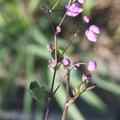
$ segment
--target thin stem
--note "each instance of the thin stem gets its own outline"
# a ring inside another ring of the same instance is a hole
[[[76,64],[82,65],[86,65],[88,63],[77,63],[73,65],[70,67],[70,71],[71,70],[76,66],[78,65]]]
[[[69,96],[70,83],[70,72],[68,68],[67,73],[66,86],[66,100],[63,112],[61,120],[66,120],[67,116],[68,107],[70,107],[66,104],[68,104],[70,95]]]
[[[66,120],[67,117],[68,105],[65,105],[63,113],[62,118],[61,120]]]
[[[68,11],[68,8],[64,15],[61,21],[58,26],[60,27],[62,24],[65,18]],[[68,7],[69,9],[71,2],[71,0],[69,0]]]
[[[57,64],[57,37],[55,33],[54,37],[54,41],[55,53],[55,64]]]
[[[62,80],[58,86],[56,88],[53,93],[53,95],[56,93],[60,86],[63,82],[65,80]],[[66,74],[64,77],[65,79]]]
[[[67,73],[67,77],[66,86],[66,104],[69,100],[69,95],[70,83],[70,74],[68,69]]]
[[[55,94],[59,88],[60,86],[59,84],[55,90],[52,95],[56,95]]]
[[[61,0],[58,0],[52,8],[52,10],[54,10]]]
[[[53,90],[55,79],[57,68],[57,64],[54,69],[54,72],[52,82],[50,94],[52,97],[53,91]]]
[[[73,36],[67,44],[66,47],[65,47],[63,52],[62,55],[64,55],[64,54],[72,43],[73,39],[78,35],[79,31],[79,28],[74,34]]]
[[[46,108],[45,120],[48,120],[49,108],[51,100],[51,98],[48,98],[47,109]]]

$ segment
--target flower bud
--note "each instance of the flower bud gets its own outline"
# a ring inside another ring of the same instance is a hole
[[[64,66],[69,66],[70,64],[70,60],[66,58],[64,58],[63,61],[62,61]]]
[[[97,65],[96,61],[94,60],[92,60],[88,62],[87,69],[90,71],[94,71],[96,69]]]
[[[100,28],[99,27],[95,25],[91,25],[89,28],[89,30],[93,31],[95,34],[99,34],[100,32]]]
[[[56,33],[60,33],[61,32],[61,28],[62,27],[58,26],[56,28]]]
[[[54,48],[52,44],[49,44],[46,46],[48,51],[52,51]]]
[[[88,75],[83,74],[82,79],[82,81],[86,81],[90,82],[92,79],[92,75],[90,74],[86,74]]]
[[[89,23],[90,19],[89,16],[84,16],[83,19],[85,23]]]

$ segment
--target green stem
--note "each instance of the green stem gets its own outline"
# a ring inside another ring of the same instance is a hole
[[[70,94],[69,96],[70,86],[70,73],[69,69],[67,69],[67,73],[66,86],[66,100],[63,112],[61,120],[66,120],[67,116],[68,108],[69,106],[68,105]]]
[[[54,10],[61,0],[58,0],[52,8],[52,10]]]

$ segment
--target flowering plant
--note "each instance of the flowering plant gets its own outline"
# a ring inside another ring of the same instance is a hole
[[[91,60],[87,62],[79,62],[71,61],[69,58],[65,57],[65,53],[66,51],[72,43],[72,41],[73,39],[68,42],[64,49],[58,49],[57,42],[57,38],[58,34],[62,31],[61,27],[64,20],[67,16],[70,17],[74,17],[78,16],[84,11],[83,7],[82,7],[85,2],[85,0],[69,0],[69,2],[65,5],[65,9],[66,9],[63,17],[60,22],[56,27],[56,29],[54,29],[54,27],[52,23],[51,24],[54,34],[54,44],[48,44],[47,46],[47,50],[51,53],[51,57],[48,61],[49,67],[53,74],[52,83],[51,87],[50,92],[47,92],[44,87],[40,87],[40,85],[35,81],[31,82],[29,92],[30,90],[30,94],[37,100],[38,100],[46,96],[47,96],[48,101],[48,105],[46,110],[45,119],[46,120],[48,120],[49,108],[52,98],[53,98],[57,91],[63,83],[65,83],[66,93],[65,103],[63,113],[61,119],[62,120],[66,120],[67,116],[67,113],[68,109],[82,93],[88,90],[93,89],[96,85],[93,83],[92,78],[92,72],[96,69],[97,65],[96,61],[95,60]],[[76,69],[80,70],[78,69],[83,65],[86,67],[90,74],[83,74],[81,79],[82,79],[80,83],[77,87],[72,89],[72,95],[70,94],[71,88],[70,89],[71,82],[70,75],[72,70]],[[94,25],[90,25],[86,31],[85,30],[85,35],[88,40],[92,42],[96,42],[97,40],[97,36],[100,32],[100,30],[98,26]],[[65,72],[64,73],[65,79],[61,81],[59,85],[57,87],[54,85],[55,81],[56,73],[61,69],[59,68],[63,68]],[[56,7],[60,1],[61,0],[58,0],[56,4],[52,7],[54,8],[49,8],[48,12],[49,16],[54,12]],[[85,16],[84,15],[83,20],[86,23],[84,24],[88,24],[90,20],[89,16]],[[73,36],[73,38],[75,38],[79,32],[80,30],[78,29]],[[56,87],[55,89],[53,88]]]

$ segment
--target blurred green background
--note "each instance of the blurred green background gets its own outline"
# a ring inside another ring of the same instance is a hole
[[[48,59],[50,56],[46,48],[46,44],[53,42],[53,33],[50,24],[49,18],[46,12],[48,3],[44,0],[0,0],[0,120],[43,120],[46,106],[46,101],[42,101],[39,103],[31,98],[30,94],[28,93],[28,89],[29,83],[33,80],[38,80],[41,86],[45,86],[49,90],[50,88],[52,75],[48,67]],[[58,38],[58,46],[63,49],[64,45],[78,28],[80,25],[80,33],[73,41],[73,43],[67,51],[66,55],[73,60],[81,59],[87,61],[92,59],[96,59],[98,64],[96,72],[93,75],[93,79],[97,84],[97,88],[91,91],[85,93],[77,100],[75,105],[71,106],[69,110],[69,119],[72,120],[120,120],[120,54],[120,17],[119,13],[120,9],[120,0],[113,0],[86,0],[84,7],[84,13],[78,17],[74,18],[67,17],[64,22],[62,26],[62,31]],[[88,41],[84,36],[83,32],[86,26],[81,20],[83,15],[89,15],[91,18],[90,24],[97,24],[101,29],[101,33],[97,42],[94,44]],[[51,109],[49,117],[49,120],[54,120],[59,119],[62,113],[62,109],[64,104],[64,96],[65,92],[62,86],[58,91],[51,105]],[[54,26],[58,25],[65,11],[61,12],[56,12],[52,13],[51,18]],[[73,71],[71,77],[72,87],[75,87],[80,80],[80,72]],[[66,0],[62,0],[59,4],[57,8],[64,10],[64,6],[67,2]],[[57,0],[49,0],[49,6],[51,7],[55,4]],[[59,79],[62,79],[58,73],[55,84],[59,84]]]

